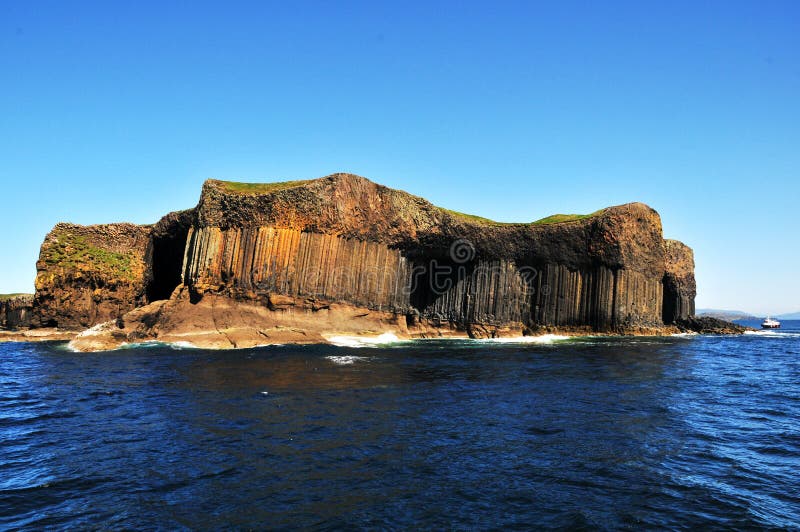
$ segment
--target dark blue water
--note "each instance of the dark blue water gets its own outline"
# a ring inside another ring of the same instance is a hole
[[[347,348],[329,346],[277,347],[240,351],[204,351],[151,347],[96,354],[73,354],[57,344],[0,344],[0,528],[347,528],[507,528],[800,527],[800,322],[776,334],[720,337],[569,340],[548,345],[426,341],[397,347]]]

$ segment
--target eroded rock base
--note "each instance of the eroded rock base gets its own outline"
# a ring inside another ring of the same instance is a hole
[[[372,338],[389,333],[399,339],[430,338],[508,338],[549,334],[578,335],[598,335],[588,327],[541,327],[533,330],[517,324],[499,326],[488,324],[471,324],[462,326],[448,322],[434,322],[411,316],[309,298],[301,299],[275,294],[263,299],[244,301],[210,293],[198,300],[190,297],[188,290],[180,286],[169,300],[158,301],[125,314],[122,318],[101,324],[81,333],[70,342],[70,348],[80,351],[112,350],[124,345],[153,341],[213,349],[248,348],[265,345],[327,343],[343,336]],[[646,328],[638,327],[606,334],[667,335],[681,332],[677,327]]]

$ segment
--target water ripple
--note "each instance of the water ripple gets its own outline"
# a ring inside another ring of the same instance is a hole
[[[800,462],[800,329],[792,332],[731,337],[561,339],[550,344],[436,340],[372,346],[281,346],[238,351],[176,350],[164,345],[100,354],[72,354],[56,344],[0,344],[0,528],[214,529],[219,528],[586,528],[800,528],[800,500],[795,483]]]

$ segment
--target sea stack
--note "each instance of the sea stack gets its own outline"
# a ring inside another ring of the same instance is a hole
[[[583,216],[556,215],[533,223],[501,223],[440,208],[417,196],[382,186],[356,175],[340,173],[313,180],[258,184],[206,180],[196,209],[169,214],[152,226],[121,224],[84,227],[59,223],[44,241],[39,259],[33,322],[43,326],[91,328],[73,342],[75,349],[107,349],[125,342],[182,341],[205,347],[247,347],[269,343],[325,341],[330,335],[391,333],[401,337],[461,336],[480,337],[529,335],[552,331],[624,334],[664,334],[679,320],[693,316],[695,291],[692,250],[679,242],[663,239],[660,216],[641,202],[611,207]]]

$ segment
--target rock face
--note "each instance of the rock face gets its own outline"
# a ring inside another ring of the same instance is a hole
[[[13,330],[30,327],[33,307],[33,295],[29,294],[16,294],[10,297],[0,296],[0,328]]]
[[[62,223],[55,226],[45,239],[38,259],[33,323],[41,327],[57,327],[65,329],[83,329],[121,316],[127,312],[156,298],[167,298],[180,280],[180,267],[170,268],[176,257],[182,257],[187,232],[193,220],[193,210],[169,214],[153,226],[143,226],[125,223],[87,226]],[[175,282],[170,288],[164,288],[171,282]]]
[[[677,240],[665,240],[664,244],[666,260],[666,269],[664,280],[663,317],[665,324],[672,324],[680,320],[685,320],[695,315],[695,307],[696,285],[694,275],[694,261],[692,249]]]
[[[501,224],[441,209],[420,198],[347,174],[336,174],[326,178],[258,191],[243,191],[230,183],[206,181],[198,209],[198,225],[190,231],[183,282],[194,293],[216,292],[235,298],[256,299],[275,292],[296,297],[317,297],[466,327],[471,324],[499,326],[511,323],[532,329],[542,326],[588,326],[600,331],[663,326],[663,278],[665,271],[665,250],[658,213],[640,203],[606,209],[592,216],[559,223],[527,224]]]
[[[439,208],[421,198],[348,174],[336,174],[315,180],[255,185],[209,180],[204,184],[198,208],[168,215],[153,226],[115,225],[83,227],[58,224],[42,246],[37,282],[36,315],[41,325],[87,327],[120,317],[115,326],[104,327],[105,338],[128,341],[170,337],[175,340],[191,314],[218,338],[234,329],[240,341],[219,340],[237,346],[268,343],[278,337],[301,341],[304,336],[287,334],[292,327],[317,340],[328,332],[392,331],[409,336],[449,335],[492,336],[558,329],[620,333],[655,333],[695,312],[692,250],[679,242],[663,240],[659,215],[646,205],[635,203],[608,208],[587,216],[555,216],[534,223],[504,224]]]
[[[755,329],[712,317],[699,317],[691,316],[687,318],[680,318],[676,320],[676,324],[681,331],[686,332],[694,332],[700,334],[741,334],[747,331],[751,331]]]
[[[112,319],[142,304],[145,270],[145,257],[148,241],[148,228],[131,224],[116,224],[85,226],[61,223],[57,225],[46,237],[41,249],[37,267],[35,306],[36,319],[40,326],[79,329]]]

